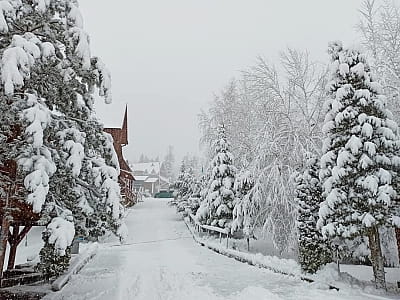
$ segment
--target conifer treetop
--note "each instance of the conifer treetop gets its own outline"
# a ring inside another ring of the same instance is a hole
[[[329,45],[329,51],[332,61],[331,65],[332,79],[329,86],[329,96],[325,104],[326,116],[323,131],[326,137],[323,142],[320,177],[323,183],[325,200],[322,204],[319,212],[320,216],[319,224],[324,235],[348,238],[359,235],[372,226],[389,225],[400,225],[396,210],[396,194],[395,179],[400,163],[400,159],[397,155],[400,146],[398,138],[398,126],[392,119],[392,114],[386,107],[386,100],[379,83],[375,81],[366,57],[358,47],[344,48],[340,42],[334,42]]]

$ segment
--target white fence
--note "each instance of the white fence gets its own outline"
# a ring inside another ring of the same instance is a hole
[[[219,238],[221,244],[222,241],[222,239],[225,235],[226,239],[226,245],[227,249],[229,247],[229,243],[230,233],[229,229],[225,228],[221,228],[213,226],[208,225],[204,225],[200,224],[193,214],[189,214],[189,217],[191,221],[194,225],[197,232],[200,234],[204,231],[202,230],[209,232],[214,232],[219,233]]]

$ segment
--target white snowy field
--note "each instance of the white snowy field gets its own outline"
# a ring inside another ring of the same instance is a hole
[[[275,273],[245,264],[215,253],[195,243],[184,223],[175,212],[174,208],[168,207],[166,199],[146,199],[131,210],[126,220],[130,233],[127,244],[120,247],[116,241],[101,245],[97,254],[60,292],[49,294],[45,299],[95,299],[178,300],[220,300],[224,299],[239,300],[312,299],[383,299],[385,298],[369,295],[357,288],[341,289],[339,293],[318,284],[310,284],[297,279]]]

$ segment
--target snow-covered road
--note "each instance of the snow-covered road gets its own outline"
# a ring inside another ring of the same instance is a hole
[[[126,221],[130,234],[126,245],[118,246],[116,242],[101,245],[98,253],[92,261],[59,292],[49,295],[51,299],[98,299],[111,300],[115,299],[156,300],[211,300],[230,299],[235,300],[318,299],[378,299],[374,297],[368,298],[357,290],[350,290],[338,292],[321,288],[317,285],[308,284],[299,280],[247,265],[215,253],[195,243],[185,225],[173,209],[167,206],[167,201],[160,199],[146,199],[131,210]]]

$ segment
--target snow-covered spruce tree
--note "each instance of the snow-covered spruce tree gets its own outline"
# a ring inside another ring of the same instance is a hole
[[[208,192],[204,201],[207,202],[207,211],[205,219],[200,220],[206,224],[223,228],[229,227],[232,220],[232,212],[234,205],[235,194],[234,191],[234,184],[236,172],[236,169],[233,164],[233,156],[229,151],[229,145],[226,138],[225,128],[224,125],[219,125],[218,130],[218,137],[214,144],[215,155],[211,162],[211,172],[208,184]]]
[[[316,156],[308,152],[306,155],[306,163],[304,172],[298,173],[295,177],[296,191],[296,201],[298,204],[298,208],[297,222],[299,243],[299,260],[301,267],[304,272],[313,274],[319,270],[324,265],[332,261],[332,254],[326,239],[324,239],[321,233],[317,228],[318,214],[321,202],[323,201],[322,194],[322,188],[319,176],[320,165]]]
[[[188,199],[188,206],[192,214],[196,214],[196,213],[200,206],[201,200],[201,193],[204,187],[205,181],[205,176],[201,176],[201,178],[195,178],[194,176],[191,189],[191,193]]]
[[[177,180],[174,185],[177,204],[177,212],[186,212],[190,205],[188,201],[193,192],[194,185],[195,179],[192,168],[186,165],[184,161],[183,161],[181,166],[181,170],[178,176]]]
[[[248,237],[252,236],[256,221],[259,211],[255,210],[255,206],[253,200],[252,190],[254,186],[254,180],[251,174],[248,170],[242,170],[237,176],[235,181],[234,188],[236,196],[234,209],[233,210],[233,220],[231,230],[232,233],[239,230],[242,230],[245,236]]]
[[[197,220],[202,223],[205,223],[208,215],[208,204],[206,200],[208,192],[208,183],[210,178],[211,172],[207,169],[204,175],[202,176],[201,183],[200,195],[198,207],[195,213],[194,213]]]
[[[186,195],[188,191],[188,187],[186,183],[186,178],[187,169],[186,171],[186,166],[183,161],[181,164],[180,171],[175,182],[174,181],[175,196],[177,199],[181,198],[185,195]]]
[[[1,141],[0,162],[4,164],[7,160],[18,161],[18,178],[22,180],[27,192],[25,200],[49,222],[54,216],[61,217],[64,211],[72,211],[73,220],[67,220],[73,223],[77,234],[89,235],[91,230],[100,228],[123,234],[126,232],[120,221],[121,212],[119,186],[117,181],[118,173],[118,162],[112,144],[112,139],[102,131],[102,126],[96,118],[93,111],[93,93],[95,86],[107,102],[111,102],[110,85],[110,76],[103,63],[98,58],[90,56],[89,38],[83,29],[83,23],[77,1],[57,0],[27,0],[17,1],[5,0],[1,2],[0,17],[0,29],[2,37],[0,45],[0,103],[2,107],[0,135]],[[56,240],[69,233],[66,222],[59,222],[60,229],[64,226],[65,230],[55,230],[46,238],[55,248]],[[63,249],[56,249],[58,253],[63,253]]]
[[[42,272],[48,281],[52,277],[61,275],[68,267],[71,256],[71,249],[70,245],[74,237],[75,232],[72,215],[70,211],[64,210],[61,216],[53,218],[52,221],[42,234],[42,238],[44,242],[44,245],[39,254],[40,258],[40,261],[36,267],[36,269]],[[67,232],[60,234],[56,233],[60,230],[63,230]]]
[[[324,236],[351,239],[361,236],[367,236],[369,241],[370,259],[372,263],[375,280],[377,288],[385,288],[385,277],[379,230],[383,226],[400,226],[399,207],[397,192],[399,174],[397,172],[400,163],[400,159],[397,155],[400,146],[398,138],[398,128],[386,106],[386,99],[382,94],[381,86],[375,81],[365,56],[358,49],[344,48],[340,42],[334,42],[329,47],[329,53],[332,59],[332,80],[330,84],[330,94],[326,104],[326,116],[323,130],[326,137],[323,143],[323,155],[321,159],[321,166],[320,177],[323,183],[324,200],[321,205],[318,224]]]

